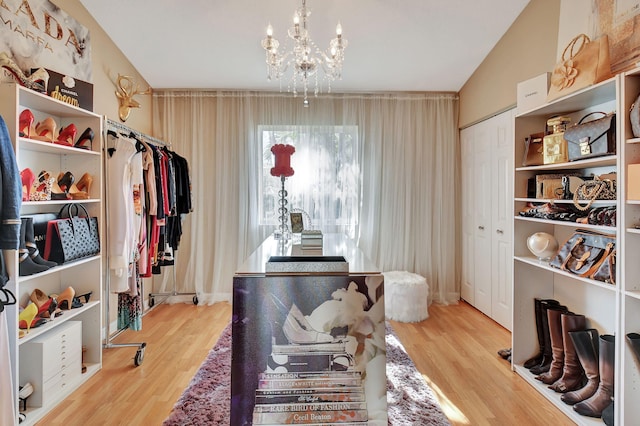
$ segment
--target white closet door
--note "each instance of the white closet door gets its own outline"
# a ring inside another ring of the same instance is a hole
[[[474,250],[475,258],[474,273],[475,277],[474,290],[474,306],[488,316],[492,316],[492,267],[491,262],[492,240],[492,216],[493,212],[492,199],[492,151],[491,146],[493,138],[489,121],[484,121],[475,126],[474,142],[475,154],[475,182],[473,188],[475,195],[475,207],[471,213],[475,219],[475,237]]]
[[[513,150],[513,112],[505,112],[489,120],[493,135],[492,148],[492,185],[491,203],[492,219],[491,232],[493,233],[491,246],[492,260],[492,300],[491,315],[493,319],[507,329],[511,330],[512,318],[512,238]]]

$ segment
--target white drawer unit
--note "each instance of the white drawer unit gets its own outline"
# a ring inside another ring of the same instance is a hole
[[[65,393],[73,389],[72,383],[78,380],[82,373],[82,321],[68,321],[54,329],[22,345],[20,353],[20,382],[33,384],[34,391],[27,401],[27,406],[38,407],[51,403],[53,398],[58,398],[61,393]]]

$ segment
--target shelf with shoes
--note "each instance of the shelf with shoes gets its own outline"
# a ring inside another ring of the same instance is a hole
[[[619,127],[625,111],[620,93],[623,77],[618,76],[516,116],[514,123],[515,143],[514,156],[513,233],[513,305],[512,368],[517,373],[575,423],[581,425],[603,425],[601,417],[605,405],[609,406],[611,395],[624,398],[625,390],[620,385],[622,374],[619,339],[621,310],[620,297],[624,279],[621,269],[627,249],[622,215],[625,154]],[[570,117],[572,123],[576,123],[585,115],[593,111],[616,112],[616,154],[561,163],[521,167],[525,149],[523,141],[532,134],[545,131],[548,119],[559,114]],[[614,238],[617,252],[617,272],[612,273],[616,284],[584,277],[552,265],[549,258],[541,260],[531,253],[527,243],[530,236],[539,232],[550,234],[561,248],[579,230],[607,234]],[[566,173],[586,177],[617,173],[617,200],[596,200],[583,212],[574,205],[573,197],[559,200],[535,198],[530,193],[532,178],[542,174],[563,174]],[[600,372],[600,365],[596,369],[602,378],[597,385],[586,388],[578,401],[571,401],[566,392],[582,389],[589,383],[583,374],[567,327],[559,320],[563,315],[540,313],[538,305],[539,300],[552,300],[565,307],[567,311],[585,318],[572,332],[595,329],[608,353],[607,372]],[[608,225],[585,223],[592,209],[607,209],[614,212]],[[629,407],[616,404],[606,408],[622,418]],[[543,209],[541,217],[527,217],[520,214],[528,209]],[[530,363],[539,354],[538,363]],[[555,323],[554,333],[548,330]],[[566,382],[569,376],[576,380]]]
[[[51,263],[45,251],[46,241],[46,221],[57,217],[64,205],[83,206],[90,217],[97,219],[98,235],[103,235],[103,198],[102,117],[94,113],[57,100],[15,84],[2,84],[0,88],[0,113],[5,120],[14,149],[23,184],[23,199],[20,213],[22,219],[20,249],[5,256],[10,277],[9,288],[16,296],[18,304],[9,310],[8,323],[11,358],[15,392],[16,414],[25,419],[20,424],[34,424],[79,386],[102,368],[102,349],[104,246],[101,241],[98,254],[82,257],[72,261]],[[73,352],[74,359],[82,359],[83,370],[67,375],[61,371],[55,383],[32,373],[37,370],[39,360],[31,355],[32,348],[48,340],[74,323],[80,323],[78,349]],[[71,309],[59,309],[52,314],[40,305],[37,315],[32,319],[34,298],[36,294],[52,300],[51,305],[71,304]],[[31,396],[24,401],[18,400],[19,388],[28,382],[34,388],[33,395],[48,394],[43,399]],[[45,231],[41,228],[36,232],[33,222],[35,217],[42,217]],[[31,312],[21,313],[27,307]]]

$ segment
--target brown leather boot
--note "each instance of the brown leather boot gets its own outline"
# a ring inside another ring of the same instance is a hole
[[[561,316],[561,320],[563,336],[564,354],[564,362],[563,373],[560,379],[553,383],[549,388],[560,393],[564,393],[578,389],[584,384],[584,371],[579,360],[573,343],[568,332],[584,330],[586,327],[586,320],[584,315],[579,315],[568,313]]]
[[[562,376],[564,363],[564,350],[561,317],[563,312],[550,306],[547,310],[549,333],[550,337],[552,354],[552,359],[549,371],[541,374],[535,377],[537,379],[548,385],[553,383]]]
[[[587,382],[585,386],[577,390],[561,395],[561,400],[570,406],[589,398],[597,391],[600,381],[598,359],[599,361],[599,348],[598,350],[599,340],[598,331],[594,329],[583,330],[585,331],[568,332],[573,343],[579,360],[586,374]]]
[[[600,346],[599,366],[600,370],[600,383],[596,392],[593,396],[573,406],[574,410],[580,414],[591,417],[601,417],[603,410],[609,406],[612,402],[614,387],[615,359],[615,336],[611,335],[601,335],[599,340]]]

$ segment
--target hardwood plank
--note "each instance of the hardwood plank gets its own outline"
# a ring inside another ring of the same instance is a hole
[[[511,369],[508,363],[496,354],[499,349],[510,347],[511,333],[465,302],[454,305],[430,305],[428,319],[419,323],[403,323],[391,321],[393,327],[411,358],[432,388],[453,425],[504,425],[508,424],[529,425],[570,425],[575,424],[558,410]]]
[[[103,353],[103,369],[38,423],[42,425],[161,425],[231,318],[231,306],[227,303],[218,303],[211,306],[195,306],[190,304],[158,305],[144,317],[142,332],[126,331],[113,342],[147,342],[143,365],[136,367],[132,363],[137,347],[106,348]],[[465,303],[449,306],[431,305],[429,319],[419,323],[400,323],[392,321],[393,326],[409,354],[438,397],[453,425],[497,425],[512,424],[525,425],[572,424],[568,419],[511,370],[506,362],[497,356],[496,350],[510,346],[510,333],[496,323]]]

